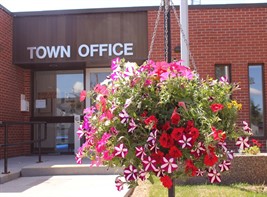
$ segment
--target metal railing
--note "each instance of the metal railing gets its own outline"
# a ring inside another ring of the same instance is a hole
[[[41,142],[47,139],[47,122],[37,122],[33,121],[29,122],[11,121],[0,121],[0,127],[4,127],[4,144],[0,144],[0,148],[4,147],[4,172],[1,173],[3,174],[7,174],[11,173],[8,170],[8,147],[15,146],[17,146],[25,144],[30,144],[37,143],[38,151],[38,161],[36,162],[42,162],[41,157]],[[8,140],[8,128],[11,126],[15,126],[17,125],[38,125],[37,139],[35,140],[31,140],[23,141],[16,143],[9,143]],[[42,140],[41,135],[41,125],[44,125],[44,137]]]

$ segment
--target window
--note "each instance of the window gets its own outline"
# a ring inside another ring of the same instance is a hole
[[[84,84],[83,75],[84,75],[82,70],[66,70],[60,71],[36,71],[34,74],[34,116],[72,116],[75,114],[82,114],[84,104],[79,101],[80,92],[84,89],[83,84]]]
[[[217,80],[218,78],[218,81],[221,77],[225,77],[229,82],[231,81],[230,70],[230,66],[229,64],[225,65],[221,64],[216,64],[215,67],[215,76]]]
[[[250,105],[250,118],[251,128],[254,135],[254,136],[258,136],[260,137],[264,136],[264,110],[263,83],[263,70],[262,65],[249,65],[249,85]]]

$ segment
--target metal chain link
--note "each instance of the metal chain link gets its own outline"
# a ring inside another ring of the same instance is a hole
[[[197,73],[197,69],[195,61],[192,54],[190,50],[189,43],[189,42],[186,38],[185,34],[181,26],[180,20],[179,18],[176,10],[172,0],[170,0],[173,11],[177,22],[180,29],[180,31],[182,35],[182,37],[187,47],[187,49],[189,53],[189,57],[192,63],[194,69]]]
[[[160,18],[160,13],[161,15],[164,0],[161,0],[160,6],[158,11],[157,13],[157,17],[156,19],[154,28],[151,42],[148,55],[148,59],[149,61],[152,53],[155,40],[158,26]]]
[[[168,36],[169,36],[168,33],[168,18],[169,4],[168,0],[165,0],[165,4],[164,15],[165,20],[164,22],[164,26],[165,32],[164,30],[165,37],[164,35],[165,39],[165,60],[167,63],[168,59]]]

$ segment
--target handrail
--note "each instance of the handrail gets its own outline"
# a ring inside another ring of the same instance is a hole
[[[1,173],[4,174],[8,174],[11,172],[9,171],[8,170],[8,150],[7,148],[11,146],[17,146],[23,144],[27,144],[38,143],[38,161],[39,163],[42,162],[41,157],[41,142],[47,139],[47,122],[42,121],[36,122],[38,121],[31,121],[27,122],[21,121],[0,121],[0,127],[4,127],[4,144],[0,144],[0,148],[3,147],[4,147],[4,172]],[[37,140],[31,140],[23,141],[16,143],[8,143],[8,128],[9,126],[22,125],[33,125],[36,124],[38,125]],[[44,137],[45,138],[41,139],[41,127],[42,123],[44,126]]]

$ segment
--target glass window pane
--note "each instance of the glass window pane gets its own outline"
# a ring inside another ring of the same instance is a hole
[[[264,136],[264,131],[263,127],[264,123],[264,113],[263,108],[264,110],[263,101],[263,87],[262,70],[262,66],[260,65],[252,65],[254,66],[249,66],[249,78],[250,106],[250,119],[252,131],[254,134],[254,136]]]
[[[217,80],[218,78],[218,80],[222,77],[228,78],[227,79],[230,83],[230,66],[228,65],[215,65],[215,76]]]
[[[34,108],[34,116],[72,116],[75,114],[81,114],[84,107],[84,104],[79,101],[79,97],[80,93],[84,88],[83,86],[84,82],[83,77],[83,70],[73,70],[71,71],[39,71],[35,72],[34,77],[34,99],[35,103]]]

